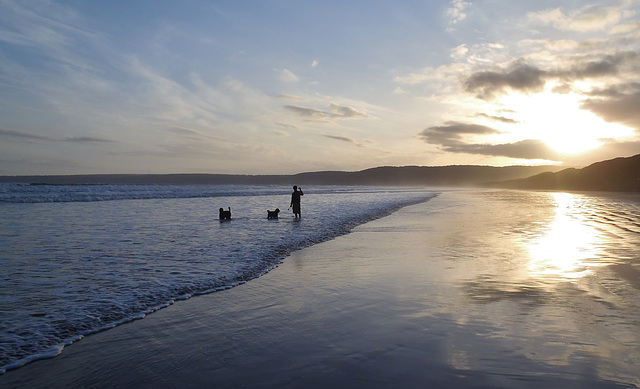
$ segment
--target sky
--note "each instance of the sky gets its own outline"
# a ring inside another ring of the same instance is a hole
[[[77,0],[0,0],[0,175],[146,173],[290,174],[329,170],[356,171],[377,166],[510,165],[552,165],[579,167],[603,160],[640,153],[640,0],[584,1],[542,0],[344,1],[256,0],[252,1],[174,0],[95,1]]]

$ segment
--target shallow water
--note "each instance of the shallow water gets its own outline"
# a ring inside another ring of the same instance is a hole
[[[418,244],[430,269],[426,272],[422,261],[414,263],[413,277],[423,277],[426,287],[423,295],[406,297],[424,306],[410,314],[423,321],[446,340],[447,357],[449,365],[462,372],[480,373],[500,378],[506,386],[542,383],[553,379],[583,382],[591,386],[606,382],[640,388],[640,194],[523,192],[513,190],[447,193],[425,204],[405,209],[401,213],[414,212],[404,217],[421,217],[417,210],[429,212],[424,241]],[[362,227],[366,232],[375,222]]]
[[[354,227],[350,233],[327,243],[292,252],[277,270],[239,288],[203,296],[161,311],[144,320],[93,336],[55,359],[34,364],[0,376],[0,382],[15,387],[152,387],[353,387],[384,388],[392,387],[529,388],[567,387],[580,388],[640,388],[639,360],[640,356],[640,287],[638,279],[640,195],[578,194],[504,191],[444,192],[431,200],[401,209],[391,215]]]
[[[181,299],[234,286],[256,277],[273,268],[290,252],[344,234],[357,225],[382,216],[402,206],[422,201],[434,196],[434,192],[421,189],[352,188],[346,187],[305,187],[301,220],[296,220],[287,212],[290,196],[289,189],[280,187],[109,185],[45,186],[2,184],[0,191],[0,373],[33,360],[57,355],[64,346],[89,334],[138,318]],[[233,221],[218,221],[219,207],[231,207]],[[266,212],[278,207],[282,210],[280,220],[267,220]]]

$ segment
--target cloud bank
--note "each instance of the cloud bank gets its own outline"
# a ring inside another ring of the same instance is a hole
[[[501,132],[493,128],[482,125],[450,121],[441,126],[435,126],[425,129],[418,134],[426,142],[438,146],[442,150],[447,152],[471,154],[522,159],[537,159],[556,160],[558,156],[550,147],[540,140],[524,140],[512,143],[500,144],[466,143],[465,137],[471,135],[487,135],[498,134]]]

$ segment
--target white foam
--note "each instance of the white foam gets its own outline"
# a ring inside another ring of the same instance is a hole
[[[397,189],[329,187],[306,188],[302,207],[303,219],[296,223],[285,223],[294,216],[283,212],[279,224],[266,219],[266,209],[275,208],[286,209],[290,199],[289,188],[255,187],[94,185],[90,186],[5,186],[0,191],[0,199],[3,215],[0,226],[3,266],[0,270],[0,301],[10,314],[3,325],[6,330],[1,333],[0,366],[3,371],[34,360],[51,357],[60,353],[64,346],[86,335],[137,319],[180,300],[233,287],[273,269],[292,251],[344,234],[357,225],[386,214],[403,205],[425,200],[435,194],[421,189]],[[230,224],[216,221],[218,208],[231,206],[234,219]],[[101,201],[125,199],[136,201]]]

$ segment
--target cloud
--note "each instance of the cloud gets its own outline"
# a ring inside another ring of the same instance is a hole
[[[281,95],[277,95],[276,98],[284,100],[293,100],[291,101],[303,100],[303,98],[295,95],[285,94],[279,94]]]
[[[274,123],[277,125],[287,129],[292,129],[297,131],[301,131],[304,130],[300,127],[290,124],[280,122],[276,122],[278,123]]]
[[[486,135],[499,133],[499,131],[490,127],[476,124],[462,123],[453,121],[449,121],[442,126],[434,126],[426,129],[419,133],[419,136],[423,138],[428,143],[446,146],[451,146],[461,144],[463,135]]]
[[[398,83],[410,85],[414,85],[422,83],[434,77],[427,72],[426,70],[425,73],[415,73],[405,76],[398,76],[394,77],[394,81]]]
[[[606,88],[594,89],[589,92],[588,95],[594,97],[618,98],[627,95],[634,94],[640,92],[640,82],[629,82],[615,85],[611,85]]]
[[[452,0],[449,7],[446,12],[446,14],[449,19],[449,24],[452,25],[464,20],[467,16],[465,12],[466,8],[472,4],[470,2],[466,2],[462,0]]]
[[[48,136],[26,132],[11,130],[0,128],[0,136],[4,136],[32,140],[41,140],[55,142],[85,143],[116,143],[115,141],[106,139],[86,136],[76,137],[55,138]]]
[[[346,106],[341,106],[333,103],[329,105],[329,111],[324,111],[311,108],[302,107],[290,105],[285,105],[284,108],[300,116],[312,121],[325,121],[335,119],[351,119],[374,118],[365,112],[359,111],[354,108]]]
[[[206,139],[220,141],[227,141],[220,137],[210,135],[201,131],[196,130],[184,127],[171,126],[167,128],[170,131],[184,136],[188,138],[195,139]]]
[[[622,34],[633,33],[638,34],[640,31],[640,21],[635,21],[630,23],[615,25],[611,30],[611,34]]]
[[[469,49],[466,44],[462,44],[451,50],[451,57],[455,59],[459,59],[463,58],[468,54],[469,50]]]
[[[283,69],[280,73],[280,80],[286,82],[297,82],[299,79],[299,77],[291,71],[287,69]]]
[[[318,62],[317,60],[314,60],[311,65],[313,69],[314,68],[317,67],[319,63]]]
[[[610,49],[612,45],[610,40],[594,39],[583,41],[579,41],[567,39],[524,39],[519,42],[519,46],[523,47],[532,52],[539,52],[548,54],[561,52],[564,53],[586,52]]]
[[[596,95],[597,97],[586,99],[582,104],[582,108],[589,110],[609,122],[619,123],[634,128],[640,132],[640,83],[631,83],[626,85],[621,85],[598,91],[593,91],[591,95]]]
[[[341,141],[344,142],[356,144],[356,142],[354,139],[346,137],[333,135],[327,134],[322,134],[322,136],[328,138]]]
[[[115,142],[116,141],[99,138],[84,136],[80,137],[68,137],[63,139],[63,141],[75,143],[117,143]]]
[[[336,112],[337,112],[338,116],[342,118],[370,118],[372,117],[363,112],[361,112],[351,107],[345,106],[340,106],[335,103],[330,104],[330,108]]]
[[[0,128],[0,136],[6,136],[10,137],[27,139],[36,140],[40,140],[55,141],[56,139],[47,136],[26,132],[11,130]]]
[[[500,116],[496,116],[490,115],[483,113],[479,113],[475,115],[478,117],[484,117],[492,120],[510,124],[516,124],[520,122],[506,117]]]
[[[546,72],[535,67],[519,62],[518,62],[506,69],[501,71],[481,71],[473,74],[464,81],[464,89],[468,92],[476,93],[476,97],[485,100],[493,99],[497,93],[503,93],[505,90],[510,89],[525,93],[536,92],[540,92],[544,89]]]
[[[520,59],[503,69],[479,71],[472,74],[463,81],[463,87],[465,91],[475,94],[478,99],[490,100],[501,94],[506,94],[509,90],[528,94],[542,92],[547,82],[551,80],[561,81],[567,83],[590,79],[599,79],[609,81],[605,79],[623,75],[639,77],[640,73],[640,68],[637,64],[640,53],[635,51],[619,51],[593,58],[577,55],[565,58],[563,62],[559,62],[558,68],[544,69],[527,63]]]
[[[321,121],[325,120],[333,114],[322,111],[310,108],[289,105],[285,105],[284,108],[300,116],[308,119],[314,121]]]
[[[542,23],[546,25],[551,25],[559,30],[580,32],[601,31],[605,30],[618,23],[623,17],[623,13],[619,7],[609,7],[587,6],[579,10],[571,13],[567,15],[559,8],[529,13],[527,16],[530,20]]]
[[[441,126],[434,126],[426,129],[418,134],[427,143],[440,146],[443,151],[455,153],[459,153],[506,157],[522,159],[543,159],[552,160],[557,159],[557,154],[550,147],[540,140],[525,140],[517,142],[504,144],[483,144],[467,143],[463,141],[463,135],[487,135],[500,133],[498,130],[482,125],[450,121]]]
[[[499,156],[520,159],[533,159],[558,160],[558,154],[545,143],[540,140],[524,140],[515,143],[499,144],[494,145],[490,144],[460,144],[443,148],[445,151],[457,153],[475,154],[491,156]]]
[[[640,141],[619,142],[611,140],[606,141],[602,149],[603,154],[606,153],[609,155],[604,155],[602,159],[612,158],[610,156],[630,156],[638,154],[638,150],[640,150]]]
[[[323,137],[346,143],[348,143],[361,148],[368,148],[367,145],[373,143],[369,140],[365,140],[362,142],[358,142],[358,141],[354,139],[349,137],[329,134],[321,134]]]
[[[590,60],[582,58],[579,56],[573,59],[574,63],[570,68],[565,71],[557,71],[557,76],[568,78],[571,80],[577,80],[589,78],[594,78],[617,75],[628,70],[635,71],[637,76],[640,71],[640,67],[637,66],[637,61],[640,57],[640,53],[633,51],[621,51],[606,55],[599,58]]]
[[[179,122],[197,117],[212,121],[217,121],[217,113],[224,111],[230,112],[234,105],[232,99],[236,96],[242,96],[246,94],[241,83],[232,79],[227,79],[224,86],[224,90],[219,90],[208,85],[195,73],[190,75],[189,79],[190,83],[183,84],[162,74],[137,58],[133,57],[128,63],[128,72],[137,78],[141,87],[146,92],[147,98],[134,100],[137,109],[148,117],[171,122]]]
[[[0,32],[0,40],[7,43],[39,50],[49,58],[64,64],[84,70],[89,70],[93,67],[82,57],[76,54],[79,47],[90,48],[99,47],[104,49],[103,42],[85,26],[85,22],[75,10],[70,7],[52,2],[38,2],[37,7],[30,3],[5,1],[2,4],[3,11],[0,15],[0,24],[6,27]]]

